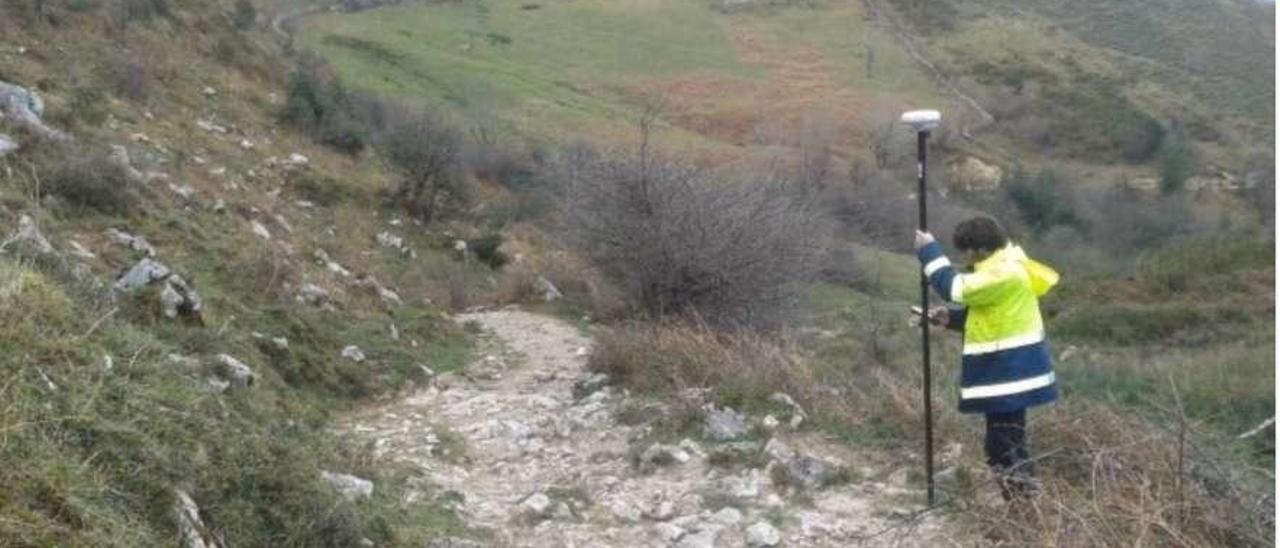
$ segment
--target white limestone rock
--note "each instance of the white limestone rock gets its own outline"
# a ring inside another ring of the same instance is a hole
[[[355,501],[370,499],[374,490],[374,485],[372,481],[346,474],[327,472],[329,471],[321,471],[321,477],[341,494],[345,498],[350,501]]]

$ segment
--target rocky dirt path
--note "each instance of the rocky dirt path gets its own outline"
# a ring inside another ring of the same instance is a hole
[[[347,417],[337,427],[355,443],[371,443],[378,458],[418,467],[433,491],[451,502],[470,525],[493,531],[493,540],[482,545],[542,547],[922,546],[954,545],[940,517],[913,515],[909,509],[917,507],[920,493],[904,488],[906,468],[849,452],[786,424],[764,421],[773,429],[766,444],[745,429],[761,421],[722,411],[708,411],[707,434],[734,441],[686,440],[668,444],[651,444],[644,422],[666,411],[665,404],[637,399],[606,385],[584,369],[592,340],[561,321],[513,308],[462,315],[458,319],[482,330],[481,357],[461,375],[441,375],[433,385],[401,401]],[[620,423],[620,412],[631,417]]]

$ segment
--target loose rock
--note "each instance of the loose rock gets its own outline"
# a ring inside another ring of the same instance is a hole
[[[41,119],[44,109],[44,102],[38,93],[23,87],[0,81],[0,113],[24,126],[33,133],[43,138],[58,141],[66,141],[71,139],[66,133],[47,126]]]
[[[736,508],[726,507],[713,514],[710,519],[716,522],[728,526],[732,526],[741,522],[743,518],[742,512]]]
[[[139,251],[143,253],[148,257],[156,257],[156,249],[144,238],[113,228],[106,230],[106,236],[115,242],[126,246],[135,251]]]
[[[724,442],[735,440],[745,435],[747,430],[742,416],[731,408],[726,408],[718,411],[713,404],[708,404],[704,420],[704,435],[711,440]]]
[[[0,159],[18,150],[20,146],[14,138],[6,134],[0,133]]]
[[[774,437],[767,442],[764,448],[765,454],[772,460],[785,464],[790,462],[795,456],[795,452],[788,446],[778,438]]]
[[[690,455],[680,448],[661,444],[654,444],[648,448],[641,454],[640,461],[642,470],[651,471],[658,467],[687,463],[690,459]]]
[[[608,385],[609,377],[602,373],[594,373],[575,382],[572,389],[572,394],[575,399],[581,399],[591,395]]]
[[[254,378],[254,374],[251,368],[241,361],[227,354],[219,354],[217,358],[222,367],[221,373],[234,386],[241,388],[246,388],[252,385]]]
[[[537,285],[539,290],[542,294],[544,301],[551,302],[559,299],[563,297],[563,295],[557,287],[545,277],[540,275],[537,280]]]
[[[337,490],[343,496],[350,501],[357,501],[371,498],[374,486],[373,482],[351,475],[321,471],[322,478]]]
[[[341,355],[346,358],[358,363],[363,362],[366,358],[365,353],[358,347],[354,345],[347,345],[342,351]]]
[[[813,456],[804,455],[793,459],[788,465],[789,477],[797,486],[812,489],[820,488],[832,483],[838,472],[838,466],[834,464]]]
[[[310,283],[306,283],[299,288],[299,292],[296,298],[299,302],[313,306],[323,306],[329,304],[331,301],[329,293],[321,287]]]
[[[758,522],[746,530],[747,542],[748,546],[757,547],[770,547],[778,545],[781,541],[781,537],[777,529],[767,522]]]
[[[551,501],[549,497],[542,493],[534,493],[524,500],[521,504],[522,508],[529,517],[538,518],[543,518],[547,516],[551,507]]]
[[[252,229],[255,234],[259,237],[265,240],[271,240],[271,235],[267,228],[260,222],[255,220],[256,221],[252,221]]]
[[[12,243],[16,242],[20,242],[30,246],[41,253],[52,253],[55,251],[53,247],[45,237],[38,229],[33,219],[29,215],[20,215],[17,232],[12,236],[0,244],[0,249],[4,249]]]
[[[659,523],[654,526],[654,530],[657,534],[659,538],[668,543],[672,543],[681,539],[687,533],[684,529],[671,523]]]

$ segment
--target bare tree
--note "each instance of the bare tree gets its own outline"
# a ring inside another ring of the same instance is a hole
[[[781,314],[793,301],[797,290],[814,277],[826,244],[827,231],[817,208],[799,194],[790,182],[770,176],[728,177],[657,155],[649,147],[648,130],[654,120],[648,116],[642,121],[639,153],[576,157],[581,164],[577,177],[567,178],[565,222],[573,241],[604,277],[624,292],[633,308],[649,316],[697,315],[714,324],[767,326],[780,320]]]
[[[471,187],[462,169],[460,159],[462,136],[458,130],[444,122],[438,115],[425,111],[416,111],[404,109],[379,139],[379,151],[396,169],[402,177],[395,196],[411,216],[428,223],[442,208],[467,205],[471,198]]]

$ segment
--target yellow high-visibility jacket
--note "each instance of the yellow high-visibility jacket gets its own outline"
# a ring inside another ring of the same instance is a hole
[[[952,326],[963,330],[964,338],[959,409],[963,412],[986,413],[1009,412],[1053,401],[1057,395],[1057,386],[1039,307],[1039,299],[1058,282],[1059,276],[1054,270],[1029,258],[1020,247],[1011,244],[974,265],[973,273],[958,273],[943,253],[940,244],[934,242],[918,251],[924,271],[934,289],[947,300],[964,308],[952,311]]]

